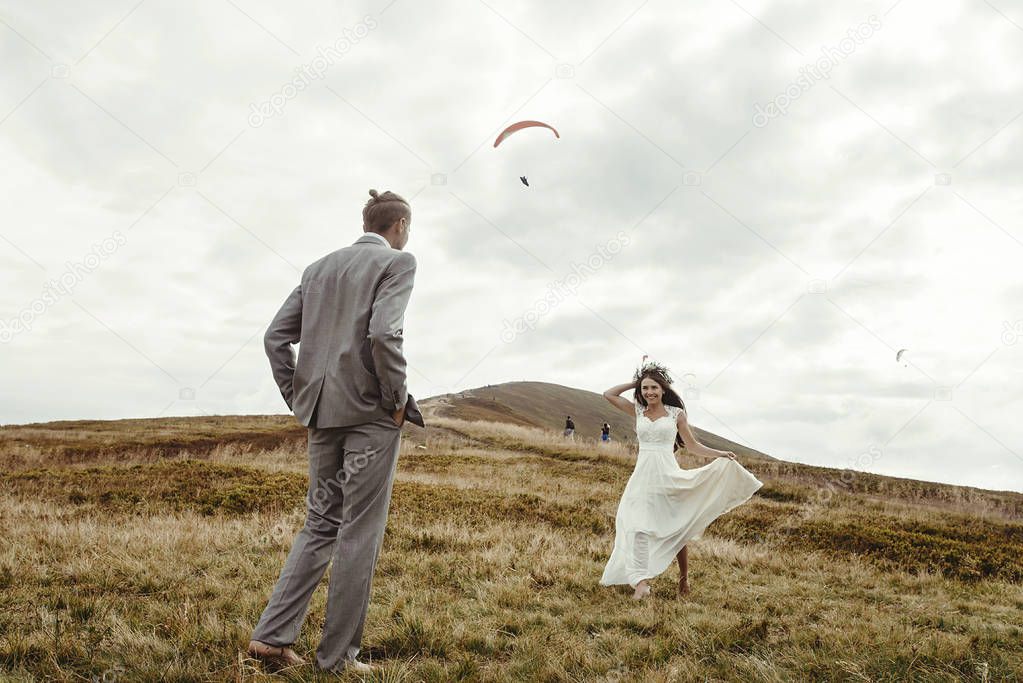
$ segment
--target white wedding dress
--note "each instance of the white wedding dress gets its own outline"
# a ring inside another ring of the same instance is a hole
[[[702,537],[703,532],[713,520],[751,498],[763,483],[736,461],[726,457],[718,457],[697,469],[684,469],[678,466],[673,450],[677,427],[676,420],[682,408],[664,405],[669,414],[653,421],[643,414],[644,407],[636,403],[635,408],[637,418],[636,431],[639,444],[635,467],[622,495],[616,514],[614,548],[600,580],[601,585],[628,584],[634,588],[643,579],[653,578],[667,569],[683,546]]]

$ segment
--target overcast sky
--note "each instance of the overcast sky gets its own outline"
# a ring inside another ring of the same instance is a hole
[[[629,2],[320,2],[123,0],[72,4],[4,0],[0,6],[0,203],[0,422],[285,411],[262,348],[261,335],[307,263],[358,238],[368,188],[391,189],[411,199],[414,213],[409,249],[419,264],[404,331],[410,390],[418,398],[504,381],[539,380],[595,391],[629,380],[644,353],[670,367],[696,425],[782,459],[1023,492],[1023,301],[1020,144],[1023,139],[1023,10],[1003,0],[850,2]],[[560,131],[525,130],[492,148],[501,128],[521,118],[547,121]]]

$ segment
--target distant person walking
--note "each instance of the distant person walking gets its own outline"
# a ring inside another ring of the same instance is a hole
[[[571,417],[567,415],[564,432],[564,436],[571,438],[574,442],[574,437],[575,425]]]
[[[610,432],[611,428],[609,423],[605,422],[602,427],[601,434],[601,438],[602,442],[610,442]]]

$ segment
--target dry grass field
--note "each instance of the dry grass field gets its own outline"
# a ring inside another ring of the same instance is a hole
[[[392,504],[363,643],[365,658],[386,665],[378,680],[395,681],[1006,681],[1023,679],[1023,496],[739,456],[740,461],[766,484],[752,500],[717,520],[690,550],[691,596],[675,599],[676,567],[654,581],[654,599],[635,604],[628,587],[604,588],[597,583],[612,546],[616,501],[631,471],[633,453],[627,444],[569,443],[553,430],[433,416],[426,431],[406,425]],[[309,669],[271,677],[243,652],[304,514],[305,469],[304,432],[289,416],[266,416],[53,423],[0,428],[3,469],[0,487],[0,680],[206,681],[337,680]],[[316,592],[296,650],[312,658],[324,613],[325,585]],[[682,454],[684,468],[705,462]]]

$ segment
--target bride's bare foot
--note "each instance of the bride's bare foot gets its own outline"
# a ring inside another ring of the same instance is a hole
[[[641,600],[649,596],[653,590],[646,580],[642,580],[637,585],[633,596],[631,597],[635,600]]]
[[[678,588],[678,592],[680,597],[690,594],[690,588],[687,577],[681,577],[679,581]]]

